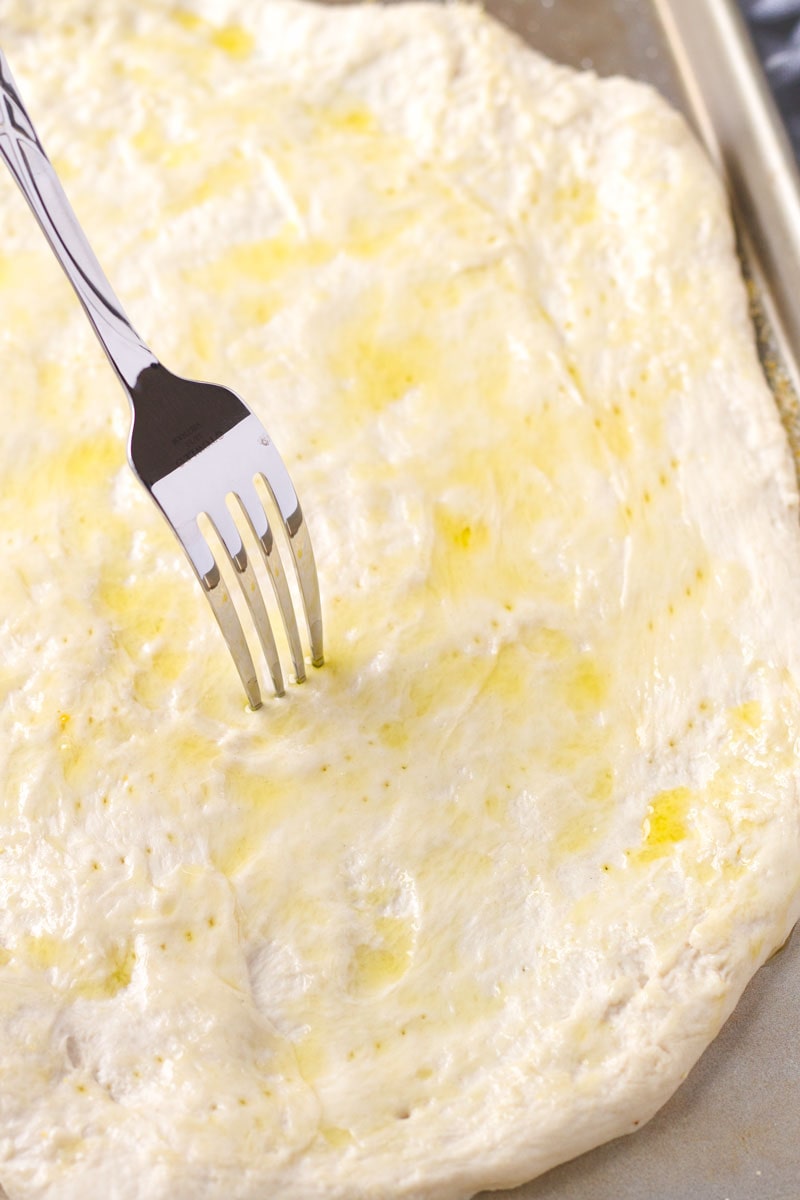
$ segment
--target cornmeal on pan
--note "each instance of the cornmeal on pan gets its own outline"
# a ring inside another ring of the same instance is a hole
[[[76,209],[136,325],[175,370],[235,386],[268,425],[302,496],[319,563],[330,662],[303,686],[251,713],[180,550],[124,461],[128,416],[112,372],[9,176],[0,187],[0,501],[3,571],[0,593],[0,1182],[10,1200],[463,1200],[483,1188],[512,1186],[646,1121],[674,1091],[800,912],[800,544],[794,476],[784,436],[757,360],[722,187],[679,117],[645,86],[575,73],[539,57],[472,5],[323,8],[287,0],[0,1],[3,46]]]

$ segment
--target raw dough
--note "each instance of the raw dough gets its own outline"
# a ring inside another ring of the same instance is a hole
[[[58,0],[0,0],[4,48],[69,193],[135,324],[172,369],[233,385],[260,414],[288,462],[316,542],[330,662],[256,715],[246,710],[235,673],[184,559],[124,460],[127,408],[100,348],[9,177],[0,191],[2,651],[0,670],[0,1180],[11,1200],[324,1200],[452,1199],[518,1182],[645,1121],[672,1092],[725,1020],[750,976],[788,932],[800,909],[800,805],[798,801],[800,558],[794,478],[782,430],[756,360],[722,189],[680,120],[646,87],[561,69],[525,48],[473,6],[322,9],[281,0]]]

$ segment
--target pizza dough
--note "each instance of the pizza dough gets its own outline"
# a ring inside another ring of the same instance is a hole
[[[135,324],[172,369],[235,386],[262,417],[288,462],[316,542],[330,662],[253,715],[186,564],[123,460],[128,415],[114,377],[9,177],[0,192],[2,635],[0,730],[0,1181],[11,1200],[197,1200],[463,1199],[481,1188],[510,1186],[645,1121],[677,1086],[800,911],[800,806],[798,799],[800,560],[794,477],[783,433],[757,363],[722,190],[679,118],[645,87],[563,70],[524,48],[474,6],[321,9],[287,1],[130,0],[0,0],[4,47],[56,166]]]

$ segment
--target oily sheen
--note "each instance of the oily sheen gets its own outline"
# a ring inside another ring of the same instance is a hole
[[[758,366],[722,188],[678,116],[644,86],[571,72],[536,55],[472,5],[319,7],[283,0],[0,0],[3,46],[66,188],[135,324],[171,369],[236,387],[268,426],[297,485],[316,547],[324,604],[328,665],[253,714],[185,559],[125,462],[126,400],[10,177],[0,177],[0,538],[0,1182],[10,1200],[462,1200],[483,1188],[511,1186],[646,1121],[678,1085],[800,911],[800,543],[794,475],[780,422]]]

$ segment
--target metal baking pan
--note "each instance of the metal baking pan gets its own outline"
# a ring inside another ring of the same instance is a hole
[[[787,137],[734,0],[487,0],[486,8],[538,50],[568,65],[593,69],[600,75],[623,74],[652,84],[686,115],[727,179],[760,354],[800,470],[800,424],[797,397],[800,392],[800,180]],[[731,1018],[675,1095],[645,1128],[571,1161],[523,1188],[501,1194],[517,1200],[800,1200],[800,925],[784,949],[758,972]]]

